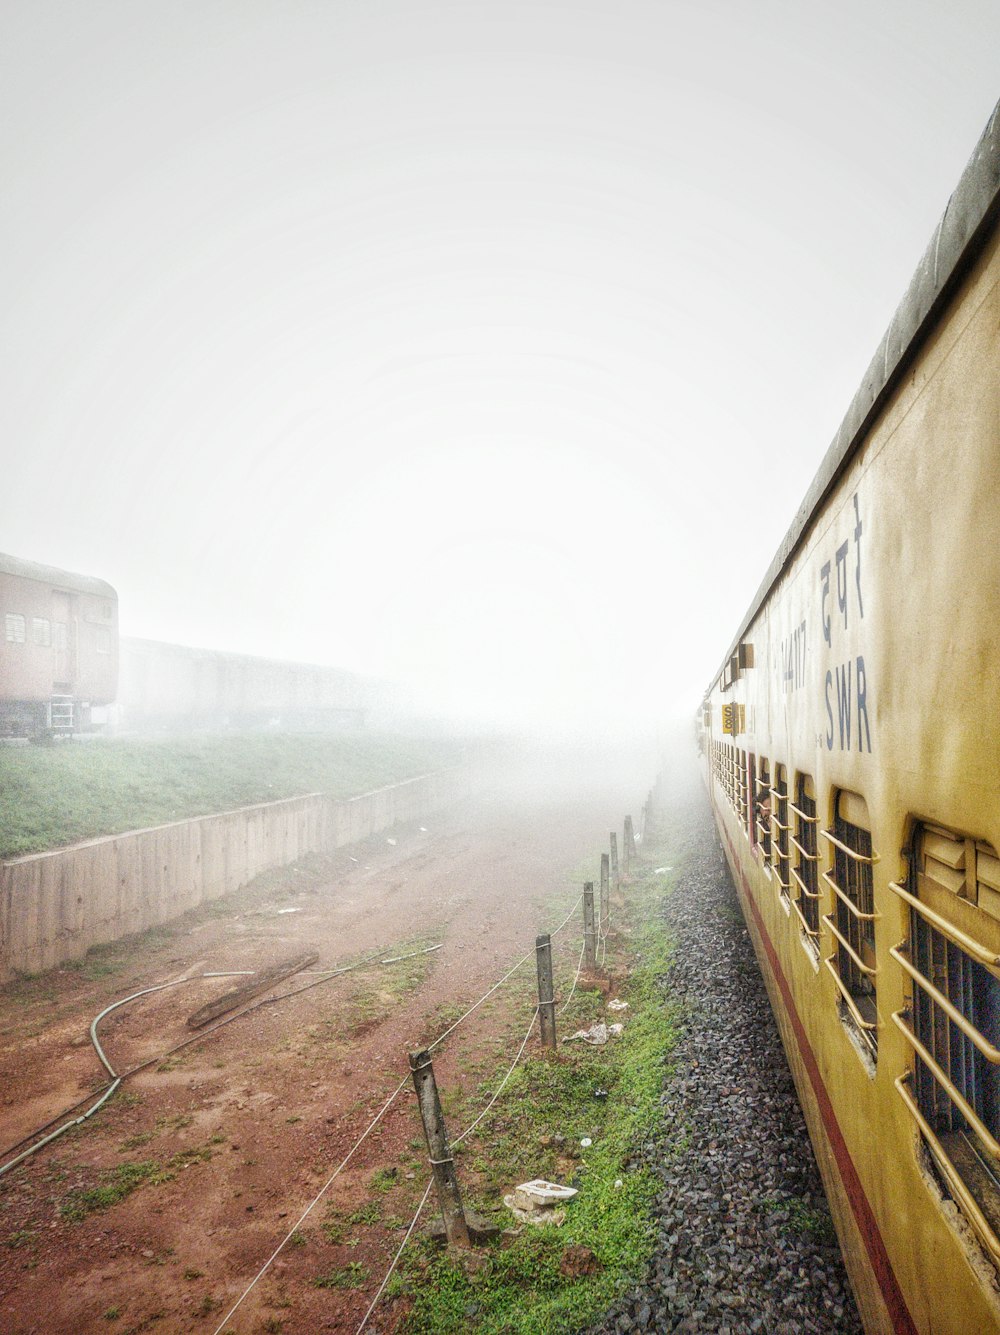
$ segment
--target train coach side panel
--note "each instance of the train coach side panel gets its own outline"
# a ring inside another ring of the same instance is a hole
[[[832,830],[840,794],[857,794],[866,806],[873,852],[874,944],[871,959],[878,1053],[872,1053],[850,1021],[829,960],[838,952],[832,924],[838,900],[826,877],[820,879],[818,951],[810,948],[796,905],[798,885],[783,895],[772,857],[764,857],[750,819],[732,807],[716,767],[712,796],[825,1178],[867,1327],[964,1333],[1000,1329],[995,1269],[954,1204],[942,1198],[915,1122],[895,1084],[913,1070],[913,1052],[893,1016],[907,1013],[914,986],[890,950],[909,940],[910,911],[889,884],[906,882],[907,864],[901,853],[918,821],[940,825],[1000,848],[1000,629],[1000,571],[994,535],[1000,531],[1000,380],[996,368],[1000,320],[1000,258],[994,237],[837,483],[745,635],[755,664],[711,699],[712,742],[736,751],[743,781],[784,764],[790,795],[800,774],[813,781],[818,830]],[[1000,917],[953,895],[949,920],[1000,955]],[[719,731],[723,704],[744,706],[744,731],[728,736]],[[820,837],[816,866],[829,875],[833,870],[833,846]]]

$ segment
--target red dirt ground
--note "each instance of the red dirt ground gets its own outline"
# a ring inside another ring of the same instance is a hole
[[[438,1035],[570,911],[584,878],[596,879],[609,831],[637,809],[653,776],[648,763],[609,774],[607,762],[575,757],[569,786],[536,763],[510,767],[465,806],[316,863],[274,875],[211,910],[65,969],[0,990],[0,1162],[13,1157],[15,1142],[105,1084],[86,1031],[103,1007],[145,987],[205,971],[259,969],[307,948],[318,950],[322,969],[441,941],[442,950],[392,966],[366,968],[252,1012],[132,1077],[97,1115],[0,1179],[0,1330],[9,1335],[60,1332],[214,1332],[408,1070],[406,1055]],[[224,1327],[237,1332],[357,1330],[427,1182],[426,1153],[409,1083],[402,1094]],[[193,981],[132,1002],[102,1022],[101,1041],[117,1072],[163,1053],[190,1036],[185,1017],[240,980]],[[501,991],[434,1053],[440,1088],[493,1086],[512,1060],[531,1014]],[[153,1161],[168,1176],[145,1181],[126,1198],[73,1222],[64,1209],[121,1164]],[[579,955],[580,927],[575,917],[558,940],[557,968],[571,975]],[[382,1300],[367,1328],[390,1331],[400,1309]],[[274,989],[284,993],[313,980],[302,973]],[[325,1275],[360,1287],[316,1287]],[[366,1206],[379,1223],[356,1217]]]

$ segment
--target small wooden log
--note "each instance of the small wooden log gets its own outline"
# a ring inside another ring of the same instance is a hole
[[[307,952],[287,959],[267,970],[259,972],[213,1001],[208,1003],[187,1018],[187,1028],[198,1030],[216,1018],[235,1009],[278,982],[318,962],[319,956],[317,952]]]

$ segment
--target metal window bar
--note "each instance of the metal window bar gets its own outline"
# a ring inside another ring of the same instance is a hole
[[[965,933],[935,912],[900,884],[890,881],[889,888],[899,898],[957,946],[975,959],[1000,978],[1000,955]]]
[[[956,1087],[928,1049],[920,1040],[907,1020],[907,1012],[901,1011],[892,1013],[892,1019],[916,1053],[945,1091],[962,1116],[982,1141],[988,1152],[1000,1161],[1000,1143],[981,1120],[976,1111]]]
[[[797,867],[791,870],[799,889],[796,903],[799,915],[803,920],[810,940],[818,940],[820,928],[819,901],[821,896],[818,878],[819,855],[817,834],[818,818],[815,799],[806,792],[806,780],[804,776],[799,778],[796,803],[789,802],[788,807],[795,815],[796,831],[788,836],[797,853]]]
[[[867,913],[862,912],[855,901],[851,899],[839,885],[830,872],[824,870],[821,875],[834,891],[843,907],[858,921],[864,923],[879,921],[882,915],[874,911]]]
[[[825,959],[824,963],[831,974],[854,1022],[864,1035],[871,1035],[870,1042],[874,1043],[876,1033],[879,1026],[878,1021],[866,1021],[859,1010],[854,998],[843,981],[837,967],[837,956],[832,956]]]
[[[875,923],[878,917],[875,911],[872,867],[878,856],[873,853],[870,831],[849,822],[838,815],[832,831],[822,831],[834,849],[834,867],[832,872],[823,871],[823,879],[835,893],[834,910],[823,919],[838,945],[830,959],[831,971],[839,975],[840,990],[845,999],[849,996],[848,1010],[857,1025],[863,1006],[874,1016],[877,968],[875,964]],[[874,1052],[877,1038],[877,1022],[867,1021],[858,1026]]]
[[[790,826],[788,822],[788,802],[787,787],[783,769],[780,765],[776,770],[774,786],[770,789],[772,801],[772,822],[778,834],[772,841],[772,857],[780,893],[786,901],[790,900],[791,884],[789,877],[790,865],[789,848]]]
[[[880,856],[871,850],[867,854],[851,847],[835,836],[831,830],[821,829],[820,835],[855,862],[871,865],[880,862]],[[851,827],[857,829],[861,827]]]
[[[934,1131],[928,1123],[910,1089],[911,1075],[907,1073],[895,1079],[894,1085],[930,1147],[950,1189],[994,1262],[1000,1265],[1000,1243],[981,1210]]]
[[[835,922],[833,914],[823,916],[823,921],[827,926],[842,948],[847,952],[855,966],[860,972],[869,977],[874,977],[876,973],[876,968],[866,964],[856,952],[851,944],[842,934]]]
[[[799,901],[795,900],[792,904],[810,944],[818,951],[820,932],[812,927],[806,917]]]

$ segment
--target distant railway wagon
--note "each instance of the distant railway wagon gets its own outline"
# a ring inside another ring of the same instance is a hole
[[[93,709],[115,701],[118,675],[118,610],[116,590],[102,580],[0,554],[0,611],[4,633],[0,645],[0,736],[53,736],[72,733],[91,725]]]
[[[1000,1330],[1000,233],[1000,142],[994,113],[827,456],[703,702],[699,718],[700,743],[715,816],[785,1045],[867,1330],[969,1335]]]
[[[294,663],[123,636],[121,642],[120,725],[125,729],[189,729],[276,726],[283,728],[351,730],[362,726],[377,697],[377,683],[331,667]]]

